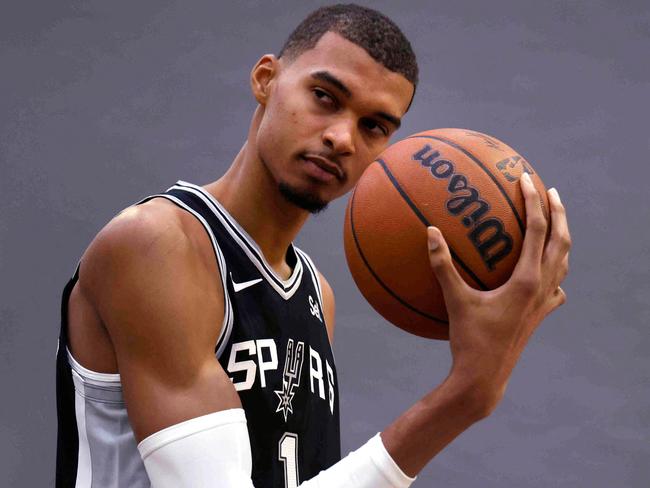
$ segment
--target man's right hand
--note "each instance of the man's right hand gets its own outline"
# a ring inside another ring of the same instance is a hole
[[[428,228],[429,255],[432,268],[442,288],[450,322],[450,345],[453,361],[450,373],[444,382],[405,412],[382,433],[382,439],[389,453],[407,475],[414,476],[438,453],[456,437],[474,423],[490,414],[503,396],[511,373],[530,337],[545,317],[565,301],[566,297],[560,285],[568,273],[568,258],[571,241],[564,208],[556,191],[551,189],[548,193],[551,210],[551,232],[547,242],[547,223],[540,206],[539,196],[528,176],[524,175],[520,181],[526,204],[527,226],[521,256],[509,281],[497,289],[489,291],[478,291],[467,285],[455,268],[446,242],[437,228]]]
[[[566,296],[560,285],[568,273],[568,259],[571,242],[565,210],[555,189],[548,191],[551,216],[551,232],[547,243],[547,222],[540,206],[540,197],[525,172],[521,180],[521,187],[526,203],[527,226],[521,256],[510,279],[499,288],[489,291],[479,291],[466,284],[453,265],[448,247],[439,230],[433,227],[428,230],[431,265],[442,287],[450,321],[450,344],[453,361],[451,376],[471,386],[487,414],[495,407],[502,397],[513,369],[532,334],[547,315],[565,302]]]

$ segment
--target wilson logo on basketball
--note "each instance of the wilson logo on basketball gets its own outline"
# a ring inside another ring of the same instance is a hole
[[[432,147],[426,144],[418,151],[412,155],[412,159],[420,162],[421,166],[428,169],[431,175],[440,180],[450,180],[446,188],[452,196],[446,203],[446,209],[451,215],[459,217],[464,226],[471,229],[467,236],[479,254],[489,270],[494,270],[497,263],[509,255],[513,248],[512,238],[505,230],[502,222],[497,217],[487,217],[490,207],[489,203],[481,198],[477,189],[470,184],[466,176],[457,172],[452,161],[440,157],[440,151],[432,151]]]

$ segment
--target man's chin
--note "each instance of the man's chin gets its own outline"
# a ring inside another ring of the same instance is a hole
[[[326,209],[328,205],[328,202],[322,200],[312,193],[295,188],[285,182],[281,182],[278,186],[281,195],[289,202],[302,209],[314,214],[320,213]]]

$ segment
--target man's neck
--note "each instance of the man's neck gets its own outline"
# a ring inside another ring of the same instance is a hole
[[[292,270],[286,261],[286,251],[308,218],[309,213],[286,201],[277,188],[277,184],[262,162],[244,145],[228,170],[220,179],[205,186],[206,190],[214,196],[237,221],[259,246],[269,264],[281,278],[286,279],[290,276]]]

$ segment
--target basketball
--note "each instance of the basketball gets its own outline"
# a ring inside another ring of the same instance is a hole
[[[506,282],[514,269],[522,248],[526,220],[524,199],[518,182],[524,172],[529,174],[540,196],[540,201],[545,217],[549,222],[548,203],[545,186],[529,162],[508,145],[493,137],[467,129],[436,129],[412,135],[388,147],[364,172],[349,199],[344,223],[344,243],[347,262],[354,280],[364,297],[386,320],[411,333],[428,338],[448,339],[448,318],[442,292],[429,264],[427,245],[427,227],[433,225],[440,229],[449,247],[455,267],[470,286],[480,290],[494,289]]]

